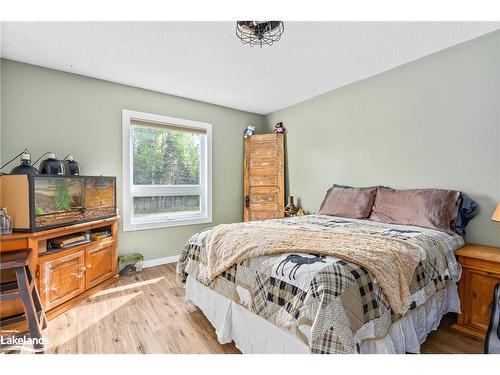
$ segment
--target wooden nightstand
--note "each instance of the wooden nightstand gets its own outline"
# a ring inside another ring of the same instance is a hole
[[[459,294],[461,302],[461,308],[462,314],[459,314],[457,324],[453,325],[454,328],[468,335],[481,340],[484,340],[490,319],[494,288],[497,283],[500,283],[500,248],[474,244],[468,244],[455,252],[459,262],[463,268],[462,278],[459,282]]]

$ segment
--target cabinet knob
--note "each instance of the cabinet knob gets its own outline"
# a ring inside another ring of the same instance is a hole
[[[92,268],[92,264],[87,264],[86,267],[88,269]]]
[[[75,273],[75,276],[78,278],[82,278],[84,276],[85,272],[88,269],[84,266],[81,266],[79,272]]]

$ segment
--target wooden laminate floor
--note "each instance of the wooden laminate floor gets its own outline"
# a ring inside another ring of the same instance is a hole
[[[123,277],[109,288],[88,299],[69,311],[53,319],[44,333],[49,340],[48,353],[139,353],[240,353],[233,344],[220,345],[217,340],[214,329],[199,309],[184,300],[184,289],[176,283],[175,265],[166,265],[146,269],[139,273]],[[442,321],[439,329],[435,332],[431,333],[422,348],[422,353],[482,353],[482,344],[449,328],[453,321],[453,316],[447,316]]]

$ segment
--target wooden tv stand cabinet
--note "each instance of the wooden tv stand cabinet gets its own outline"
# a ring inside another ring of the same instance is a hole
[[[28,248],[32,250],[30,258],[30,268],[36,279],[36,284],[48,319],[51,319],[71,308],[83,300],[112,283],[118,276],[117,253],[117,229],[118,217],[104,219],[68,226],[32,233],[16,233],[0,236],[0,253],[19,249]],[[111,236],[79,245],[70,248],[47,252],[46,248],[47,240],[66,235],[95,229],[107,229],[111,230]],[[9,321],[8,317],[15,317],[23,312],[22,304],[18,301],[0,302],[0,318]],[[0,276],[2,283],[13,279],[13,275],[3,272]]]

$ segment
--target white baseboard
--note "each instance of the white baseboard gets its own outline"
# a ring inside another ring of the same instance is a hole
[[[180,255],[175,255],[177,256],[172,256],[159,258],[147,260],[146,259],[143,263],[143,268],[147,268],[171,263],[176,263],[179,259]]]

